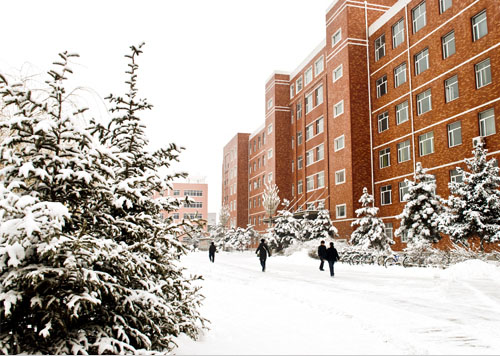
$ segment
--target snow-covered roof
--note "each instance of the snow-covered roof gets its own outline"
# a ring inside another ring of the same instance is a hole
[[[261,131],[265,128],[265,123],[264,123],[249,136],[249,140],[253,138],[255,136]]]
[[[399,0],[372,24],[369,28],[369,36],[373,35],[378,29],[379,29],[389,20],[396,14],[406,6],[411,0]]]
[[[326,38],[319,43],[316,47],[300,64],[290,75],[290,80],[292,80],[309,62],[325,47],[326,43]]]

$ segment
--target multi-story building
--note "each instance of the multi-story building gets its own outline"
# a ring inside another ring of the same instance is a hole
[[[171,184],[173,188],[164,192],[164,196],[170,196],[179,198],[184,201],[188,196],[192,202],[188,203],[183,202],[180,207],[179,210],[171,214],[171,215],[175,222],[179,222],[185,219],[199,219],[208,220],[208,184],[205,183],[204,179],[187,179],[186,182],[175,182]],[[204,230],[208,230],[206,226]]]
[[[464,166],[464,159],[472,156],[473,142],[480,137],[486,142],[490,157],[500,158],[500,136],[496,117],[500,111],[500,29],[494,25],[500,18],[500,7],[497,1],[483,0],[370,0],[366,2],[337,0],[326,11],[326,38],[291,74],[275,73],[266,85],[266,124],[252,135],[248,143],[251,150],[257,138],[256,149],[249,156],[249,168],[254,170],[240,186],[249,188],[249,222],[263,229],[253,217],[263,215],[263,209],[253,200],[263,192],[258,180],[269,169],[280,190],[280,197],[289,199],[293,210],[304,209],[320,201],[324,202],[342,238],[348,238],[364,186],[373,194],[389,234],[399,226],[396,217],[404,208],[405,178],[411,179],[418,161],[436,178],[437,193],[444,197],[449,195],[448,182],[458,179],[455,168]],[[259,157],[269,150],[282,152],[277,166],[259,168]],[[272,139],[260,148],[258,140],[273,121]],[[395,238],[397,250],[403,246],[404,238]]]

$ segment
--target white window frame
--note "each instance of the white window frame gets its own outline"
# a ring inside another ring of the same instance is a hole
[[[333,82],[335,82],[340,79],[343,75],[343,65],[341,64],[335,69],[334,69],[332,77],[333,78]]]
[[[448,33],[442,37],[442,45],[443,59],[445,59],[451,56],[456,53],[456,49],[455,36],[454,30],[453,30]]]
[[[453,169],[451,170],[450,171],[450,183],[459,183],[463,182],[463,172],[461,173],[459,173],[457,169]]]
[[[323,103],[324,99],[323,89],[323,85],[321,85],[314,89],[314,94],[315,106],[317,106]],[[321,96],[320,94],[321,92]]]
[[[417,115],[422,115],[432,110],[432,95],[431,90],[430,88],[425,91],[420,93],[416,95],[417,103]],[[428,109],[424,111],[425,107],[423,102],[427,100],[428,102]]]
[[[273,156],[273,149],[272,148],[268,150],[268,159],[271,159]]]
[[[303,194],[303,181],[301,180],[299,180],[297,184],[297,194]]]
[[[385,56],[386,53],[385,48],[385,33],[384,33],[376,39],[374,43],[375,53],[375,62],[376,62]]]
[[[268,173],[268,177],[267,177],[268,179],[268,183],[271,183],[273,179],[273,172],[269,172],[271,173]],[[260,199],[259,197],[259,201],[260,203]]]
[[[306,151],[305,162],[306,160],[306,167],[307,167],[314,163],[314,150],[312,149],[308,151]]]
[[[428,47],[414,55],[415,71],[415,75],[418,75],[429,69],[429,52]]]
[[[295,94],[295,86],[296,85],[292,84],[290,86],[290,98],[293,98]]]
[[[310,192],[314,190],[314,175],[311,175],[306,177],[306,192]]]
[[[335,138],[334,143],[334,152],[336,152],[345,148],[345,135],[338,136],[340,137]],[[341,141],[342,145],[340,147],[340,143]]]
[[[461,122],[462,121],[457,121],[447,125],[448,141],[448,147],[454,147],[462,144]]]
[[[304,82],[305,86],[306,86],[312,82],[313,78],[313,68],[311,65],[304,73]]]
[[[298,94],[303,88],[303,77],[301,76],[296,80],[295,84],[296,88],[296,94]]]
[[[317,176],[317,189],[323,188],[325,185],[324,175],[324,171],[320,171],[316,176]]]
[[[384,95],[387,94],[388,90],[388,88],[387,75],[383,75],[383,76],[377,79],[376,82],[376,90],[377,98],[379,98]]]
[[[390,167],[391,163],[390,156],[390,147],[387,147],[379,151],[379,168],[382,169],[388,167]]]
[[[396,124],[398,125],[403,123],[409,120],[408,103],[408,101],[405,101],[401,103],[397,105],[396,106],[395,108],[396,112]],[[401,114],[403,111],[406,112],[405,116],[405,120],[402,120],[402,116]]]
[[[484,137],[492,135],[496,133],[496,126],[494,109],[490,107],[490,109],[483,111],[478,114],[479,119],[480,135],[480,136]],[[490,123],[490,125],[487,124]],[[492,126],[491,124],[492,121]]]
[[[405,83],[406,83],[407,80],[406,73],[407,68],[406,61],[398,66],[394,69],[394,84],[395,88],[396,88]]]
[[[297,170],[299,170],[303,168],[303,158],[302,156],[298,156],[297,161]]]
[[[324,118],[322,115],[320,118],[316,119],[314,123],[315,131],[315,135],[317,135],[324,132]]]
[[[443,13],[452,6],[452,0],[439,0],[439,5],[441,15]]]
[[[267,110],[270,110],[273,106],[273,98],[270,98],[267,103]]]
[[[298,121],[301,117],[302,119],[302,101],[300,101],[302,100],[298,101],[296,105],[297,115],[297,119]]]
[[[273,125],[272,123],[268,125],[267,132],[268,135],[272,133],[273,129]]]
[[[380,133],[389,129],[389,116],[388,111],[385,111],[377,116],[378,126],[378,132]],[[385,126],[384,124],[385,122]]]
[[[398,163],[402,163],[411,160],[410,144],[410,140],[406,140],[397,144],[398,154]]]
[[[424,134],[420,135],[419,136],[419,155],[421,156],[425,156],[434,153],[435,149],[434,148],[434,135],[433,131],[430,131]],[[428,153],[426,147],[430,147],[430,151]],[[427,142],[430,142],[428,146]]]
[[[475,65],[476,88],[479,89],[492,83],[491,64],[490,58],[488,58],[476,64]],[[483,67],[479,69],[480,66],[484,66]]]
[[[341,27],[332,35],[332,47],[333,47],[341,41],[342,37]]]
[[[472,24],[473,41],[476,41],[488,34],[487,20],[486,9],[473,16],[471,20]],[[477,22],[474,21],[484,15],[484,19],[481,19]],[[483,24],[484,22],[484,26],[483,28]]]
[[[404,196],[408,193],[408,182],[409,181],[405,180],[398,183],[399,193],[400,202],[405,202]]]
[[[315,61],[314,66],[315,76],[316,76],[324,71],[324,57],[322,56]],[[319,67],[318,64],[321,63],[321,66]],[[321,69],[319,71],[318,67],[319,68]]]
[[[297,131],[297,146],[301,145],[303,141],[302,132],[303,131],[299,131],[298,133]]]
[[[312,124],[307,125],[305,129],[305,139],[306,143],[308,141],[315,136],[314,133],[314,123],[310,123]]]
[[[346,182],[345,169],[343,169],[335,172],[335,184],[338,185],[343,184]]]
[[[336,205],[336,219],[345,218],[346,218],[347,214],[346,213],[346,204],[338,204],[340,205]]]
[[[448,103],[455,100],[459,98],[459,96],[458,75],[454,75],[444,81],[445,93],[445,99],[446,103]]]
[[[384,231],[387,237],[391,239],[393,239],[393,224],[391,223],[384,223]]]
[[[426,4],[425,0],[424,0],[412,9],[411,14],[412,12],[412,16],[413,32],[415,34],[421,29],[426,26]]]
[[[380,186],[380,200],[381,204],[379,205],[388,205],[392,204],[392,186],[390,185]],[[387,197],[388,195],[388,201],[383,197]],[[387,195],[385,194],[388,193]]]
[[[342,100],[340,101],[334,105],[334,111],[333,109],[334,114],[334,118],[339,116],[343,114],[344,112],[344,100]]]
[[[314,148],[315,156],[315,162],[316,162],[320,161],[324,159],[324,144],[322,143]]]
[[[313,94],[312,92],[305,96],[305,112],[306,116],[310,111],[312,111],[314,107],[313,100]]]
[[[397,48],[400,45],[405,42],[404,35],[404,18],[402,18],[394,24],[391,28],[393,49]]]

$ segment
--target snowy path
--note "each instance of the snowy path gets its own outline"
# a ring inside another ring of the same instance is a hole
[[[194,354],[431,354],[500,354],[500,268],[474,261],[446,270],[417,268],[405,269],[397,266],[387,269],[377,266],[351,266],[337,263],[335,278],[330,278],[327,271],[321,273],[318,269],[319,262],[301,252],[289,257],[271,257],[268,261],[268,271],[261,273],[258,260],[253,253],[218,253],[214,264],[209,263],[207,252],[197,252],[183,258],[189,272],[203,275],[205,280],[201,282],[206,299],[201,310],[203,316],[211,321],[210,329],[197,342],[185,337],[178,339],[179,348],[173,352],[179,355]]]

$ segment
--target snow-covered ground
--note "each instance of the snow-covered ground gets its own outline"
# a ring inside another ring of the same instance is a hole
[[[445,270],[439,269],[367,266],[355,266],[336,264],[335,277],[331,278],[328,271],[319,271],[319,261],[307,257],[305,250],[288,257],[270,257],[266,273],[261,272],[258,258],[251,252],[217,253],[215,264],[209,263],[208,252],[195,252],[183,258],[189,272],[204,275],[202,292],[206,297],[201,313],[211,321],[210,329],[196,342],[184,336],[178,340],[179,347],[173,352],[178,355],[195,354],[432,354],[500,354],[500,267],[475,260],[462,263]]]

